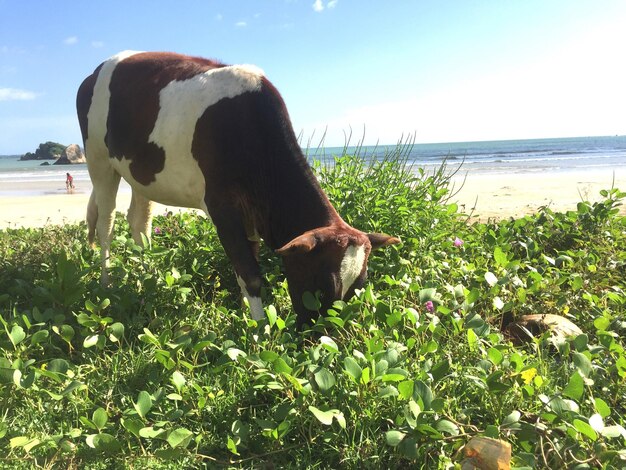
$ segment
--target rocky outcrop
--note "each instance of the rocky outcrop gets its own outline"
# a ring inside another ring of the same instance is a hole
[[[81,148],[78,144],[71,144],[64,149],[60,157],[54,164],[56,165],[69,164],[84,163],[86,162],[85,155]]]
[[[36,151],[34,153],[28,152],[20,158],[20,161],[31,160],[55,160],[59,158],[65,147],[65,145],[54,142],[49,142],[44,143],[40,144]]]

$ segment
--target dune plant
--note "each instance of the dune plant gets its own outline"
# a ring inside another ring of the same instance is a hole
[[[618,468],[626,463],[626,351],[626,218],[616,210],[626,194],[611,188],[600,203],[581,202],[575,211],[557,214],[547,208],[524,218],[468,224],[451,199],[450,169],[443,168],[431,174],[411,166],[400,149],[382,159],[344,156],[313,165],[328,195],[346,221],[363,230],[398,234],[404,243],[373,255],[368,283],[350,302],[336,302],[309,331],[297,331],[279,258],[264,248],[261,252],[266,318],[256,323],[242,306],[234,276],[210,222],[192,213],[156,215],[152,242],[143,249],[133,242],[120,214],[112,250],[112,288],[100,288],[98,254],[87,245],[84,224],[0,231],[0,466],[7,468],[182,468],[207,467],[258,468],[452,468],[463,459],[463,446],[475,435],[502,439],[512,444],[515,468]],[[540,333],[526,344],[516,345],[501,331],[503,323],[530,313],[560,314],[574,321],[584,333],[560,342]],[[310,309],[319,309],[314,293],[306,301]]]

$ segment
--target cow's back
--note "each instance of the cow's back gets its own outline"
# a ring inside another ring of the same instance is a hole
[[[205,203],[206,180],[214,175],[205,174],[212,165],[205,160],[227,157],[213,154],[201,140],[208,138],[197,134],[199,120],[217,103],[243,95],[259,92],[264,78],[260,69],[249,66],[226,66],[210,60],[169,53],[148,53],[125,51],[106,61],[82,84],[77,97],[77,108],[92,180],[100,166],[95,160],[111,166],[137,191],[149,199],[164,203],[207,210]]]

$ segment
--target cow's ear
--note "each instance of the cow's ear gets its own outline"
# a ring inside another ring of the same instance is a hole
[[[401,243],[401,241],[399,238],[383,234],[375,233],[371,233],[367,235],[370,241],[373,250],[384,247],[389,245]]]
[[[282,247],[276,250],[276,253],[282,256],[290,255],[295,254],[301,254],[309,252],[314,249],[318,242],[316,237],[313,232],[307,232],[290,241]]]

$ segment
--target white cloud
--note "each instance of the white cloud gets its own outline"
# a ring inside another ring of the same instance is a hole
[[[104,46],[104,42],[102,41],[92,41],[91,43],[92,47],[97,48],[102,48]]]
[[[31,100],[35,99],[37,95],[34,92],[20,89],[8,88],[0,88],[0,101],[8,101],[27,100]]]
[[[78,38],[75,36],[71,36],[64,39],[63,42],[66,45],[74,45],[78,43]]]
[[[322,0],[315,0],[315,1],[312,6],[314,11],[317,12],[322,12],[325,8],[332,9],[337,5],[338,1],[339,0],[329,0],[324,6],[324,1]]]
[[[236,23],[235,22],[235,26],[241,28],[245,27],[247,26],[247,22],[245,21],[240,21]]]

